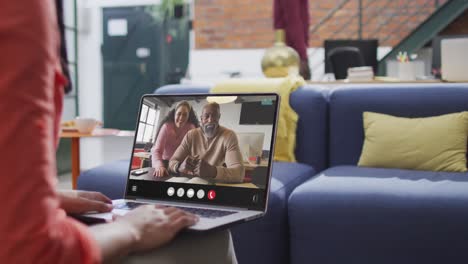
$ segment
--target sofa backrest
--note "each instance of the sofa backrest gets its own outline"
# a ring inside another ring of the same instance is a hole
[[[291,94],[290,99],[291,106],[299,116],[296,134],[296,159],[300,162],[313,166],[317,172],[327,168],[328,158],[328,104],[326,98],[326,90],[319,86],[306,85],[299,88]]]
[[[290,95],[290,102],[291,106],[299,116],[299,120],[297,125],[296,138],[296,159],[300,162],[313,166],[317,172],[326,168],[327,160],[327,102],[323,93],[324,89],[319,86],[313,86],[308,85],[300,87]],[[158,88],[155,92],[159,94],[180,93],[208,93],[211,87],[207,86],[184,85],[169,85]]]
[[[361,86],[351,85],[344,87],[339,87],[331,91],[329,95],[329,166],[346,165],[356,165],[360,156],[364,139],[363,120],[362,115],[364,111],[369,111],[404,117],[427,117],[462,111],[468,111],[468,84],[461,84],[389,85],[367,85]]]

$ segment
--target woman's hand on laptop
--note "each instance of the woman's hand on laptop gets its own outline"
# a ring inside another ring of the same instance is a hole
[[[68,213],[80,214],[88,212],[110,212],[112,209],[112,200],[107,197],[101,193],[97,192],[82,191],[68,190],[59,190],[58,195],[60,203],[60,207]]]
[[[154,169],[153,176],[159,178],[157,177],[162,177],[169,176],[169,174],[167,170],[164,166],[160,166],[160,167]]]
[[[133,238],[133,245],[130,251],[143,251],[158,248],[172,240],[179,231],[194,224],[198,221],[198,217],[192,214],[173,207],[164,207],[152,205],[145,205],[136,208],[123,216],[115,216],[115,220],[113,224],[118,225],[123,229],[127,229]]]

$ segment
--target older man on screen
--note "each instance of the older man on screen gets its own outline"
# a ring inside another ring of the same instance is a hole
[[[219,125],[220,113],[220,106],[216,103],[209,103],[203,107],[201,118],[201,127],[190,130],[185,136],[180,145],[176,150],[169,162],[169,167],[171,171],[181,176],[198,177],[218,182],[231,183],[239,183],[243,181],[244,177],[244,167],[237,137],[234,131]]]

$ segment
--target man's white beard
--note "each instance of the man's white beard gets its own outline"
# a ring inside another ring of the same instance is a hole
[[[202,125],[202,128],[204,133],[207,138],[212,138],[216,134],[218,126],[218,124],[214,123],[207,123],[209,124]]]

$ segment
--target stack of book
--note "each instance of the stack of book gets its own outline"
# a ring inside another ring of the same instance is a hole
[[[374,77],[374,75],[372,67],[368,66],[365,66],[361,67],[354,67],[348,68],[348,74],[347,78],[350,82],[357,81],[372,81]]]

